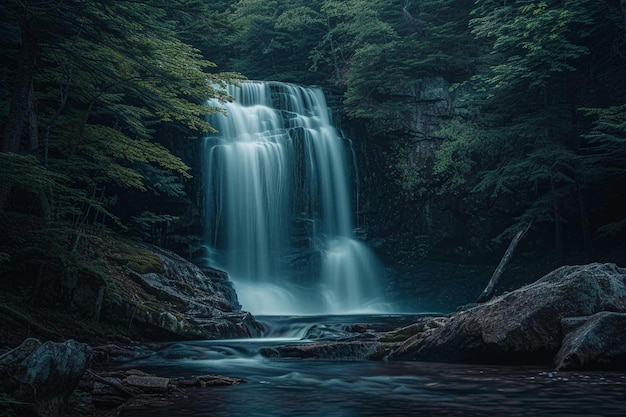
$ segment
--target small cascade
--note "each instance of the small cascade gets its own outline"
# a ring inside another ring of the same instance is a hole
[[[351,172],[349,168],[354,165],[347,157],[346,150],[349,146],[332,125],[322,89],[274,82],[250,82],[228,87],[228,93],[235,99],[231,103],[210,103],[223,108],[224,114],[212,115],[210,121],[220,133],[206,137],[204,145],[207,262],[228,272],[233,282],[243,308],[257,314],[337,314],[361,312],[375,312],[380,310],[380,267],[376,258],[361,240],[355,238],[353,230]]]

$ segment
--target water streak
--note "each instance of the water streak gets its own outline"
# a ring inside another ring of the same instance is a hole
[[[281,83],[245,82],[238,86],[228,86],[228,92],[235,100],[229,103],[210,103],[224,108],[225,114],[211,116],[211,122],[220,132],[205,139],[206,232],[209,263],[230,273],[243,308],[257,314],[303,314],[368,312],[380,310],[380,267],[375,257],[363,242],[355,238],[353,233],[351,171],[352,161],[347,158],[346,149],[349,145],[332,125],[322,89]]]
[[[310,337],[315,329],[322,329],[324,338],[353,324],[366,323],[372,331],[383,332],[415,322],[420,318],[413,315],[343,316],[259,317],[271,330],[271,337],[263,339],[190,341],[147,345],[145,353],[128,362],[115,364],[113,369],[138,369],[170,378],[217,374],[243,378],[247,383],[236,386],[208,389],[188,389],[186,395],[177,395],[172,404],[157,407],[153,405],[128,407],[121,411],[121,417],[181,417],[250,416],[269,417],[296,416],[459,416],[468,417],[513,416],[587,417],[591,416],[622,417],[626,408],[626,375],[622,372],[561,372],[539,367],[512,367],[489,365],[469,365],[419,362],[373,361],[288,360],[268,358],[259,354],[261,349],[282,345],[311,343]]]

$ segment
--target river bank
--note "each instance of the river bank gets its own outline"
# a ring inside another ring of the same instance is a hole
[[[245,385],[233,391],[234,398],[220,405],[226,416],[232,401],[255,405],[256,396],[283,395],[273,390],[292,389],[309,393],[306,416],[329,411],[315,406],[328,395],[340,411],[373,415],[389,405],[383,394],[389,390],[429,395],[430,386],[446,386],[437,402],[447,403],[457,390],[463,391],[463,402],[480,393],[494,381],[523,385],[521,397],[505,398],[513,404],[527,404],[537,378],[546,383],[563,382],[565,391],[576,393],[592,390],[595,396],[582,402],[578,398],[566,407],[560,405],[552,415],[573,415],[580,410],[590,410],[601,401],[609,408],[603,415],[611,415],[624,401],[623,372],[626,368],[626,325],[626,270],[614,264],[594,264],[561,267],[535,282],[481,304],[467,305],[452,313],[393,314],[362,316],[299,316],[255,318],[234,308],[232,312],[214,309],[223,305],[183,284],[190,275],[207,278],[205,273],[183,260],[167,255],[176,262],[163,261],[163,271],[143,274],[159,289],[160,298],[183,312],[175,323],[207,323],[235,316],[246,319],[225,337],[191,337],[189,333],[175,333],[185,328],[161,324],[160,332],[142,333],[144,340],[115,336],[108,341],[100,328],[91,340],[55,342],[27,339],[27,348],[7,351],[1,356],[4,392],[13,394],[3,397],[1,404],[18,413],[27,410],[33,415],[147,415],[145,409],[175,407],[204,398],[213,401],[198,389],[219,385]],[[9,317],[29,331],[28,322],[39,325],[31,331],[61,339],[63,330],[86,325],[66,322],[64,327],[48,327],[55,319],[23,321],[13,311]],[[358,392],[371,392],[377,399],[370,408],[353,405],[353,386],[361,386]],[[430,369],[438,369],[460,378],[460,388],[451,380],[442,381]],[[190,306],[206,305],[204,318],[195,308],[179,309],[183,298]],[[485,415],[486,409],[469,407],[463,415]],[[269,409],[266,403],[263,415],[281,415],[283,407]],[[258,408],[233,407],[243,415],[254,415]],[[602,396],[592,387],[606,383],[610,394]],[[139,324],[154,327],[161,322],[150,317]],[[506,372],[520,375],[521,380],[509,381]],[[204,415],[195,405],[187,415]],[[480,382],[468,386],[464,374]],[[548,396],[559,403],[558,389]],[[184,298],[181,289],[194,297]],[[414,404],[409,396],[401,401]],[[45,316],[45,310],[31,310]],[[371,381],[387,381],[382,386]],[[425,379],[419,376],[424,373],[432,376]],[[510,415],[525,415],[513,410]],[[222,329],[205,325],[204,329]],[[397,413],[409,412],[401,407]],[[180,275],[182,265],[187,272]],[[51,399],[43,399],[48,391]]]

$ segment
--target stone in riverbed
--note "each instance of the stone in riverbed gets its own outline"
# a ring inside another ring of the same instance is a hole
[[[344,330],[351,333],[365,333],[369,329],[369,325],[366,323],[354,323],[356,324],[351,324],[345,325],[341,328]]]
[[[626,370],[626,313],[601,312],[590,316],[565,318],[561,321],[566,334],[562,345],[555,359],[556,369],[563,370],[583,369],[588,370]]]
[[[349,342],[318,342],[290,345],[286,345],[260,349],[260,354],[267,357],[278,358],[322,359],[323,360],[361,360],[379,358],[384,355],[382,343],[374,342],[351,341]]]
[[[550,364],[561,346],[563,336],[561,318],[577,316],[587,316],[603,311],[626,312],[626,270],[615,265],[594,263],[589,265],[561,267],[533,283],[510,293],[495,298],[486,303],[446,318],[438,318],[437,326],[424,326],[424,330],[408,338],[392,352],[389,359],[458,362],[522,364]]]
[[[139,389],[146,393],[151,392],[159,393],[167,391],[170,380],[167,378],[152,376],[129,375],[125,380],[128,385]]]
[[[32,354],[22,361],[14,376],[20,383],[19,390],[15,393],[16,398],[26,403],[32,404],[32,412],[36,415],[50,417],[64,416],[68,398],[75,389],[84,373],[90,365],[92,350],[88,345],[71,340],[62,343],[46,342],[37,348]]]
[[[246,381],[240,378],[224,376],[220,375],[203,375],[199,376],[184,378],[180,378],[175,380],[176,385],[180,387],[191,387],[195,386],[200,387],[214,386],[233,385],[237,385]]]

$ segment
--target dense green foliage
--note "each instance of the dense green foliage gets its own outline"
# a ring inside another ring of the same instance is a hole
[[[390,169],[389,180],[399,184],[398,192],[426,200],[436,197],[465,201],[465,217],[486,216],[504,225],[491,237],[505,239],[531,220],[544,237],[552,235],[559,259],[563,254],[566,235],[590,250],[593,237],[624,232],[623,207],[620,202],[625,178],[623,128],[625,117],[626,85],[622,74],[626,73],[626,6],[619,0],[510,1],[488,0],[368,1],[354,0],[270,1],[241,1],[230,4],[237,26],[235,42],[240,49],[231,59],[233,67],[256,78],[338,85],[345,89],[344,102],[347,114],[366,123],[371,135],[391,141],[383,151]],[[465,111],[441,114],[451,119],[436,132],[422,130],[414,124],[420,85],[433,77],[442,77],[456,97],[463,97]],[[440,147],[427,170],[416,165],[416,140],[432,140]]]
[[[191,177],[187,164],[166,147],[213,129],[205,120],[206,114],[216,110],[205,105],[209,98],[227,99],[221,86],[241,78],[237,73],[214,73],[215,64],[204,57],[200,49],[207,46],[205,33],[220,25],[213,19],[220,18],[201,1],[190,0],[137,2],[133,1],[57,1],[45,2],[8,0],[0,5],[2,44],[0,126],[2,130],[0,161],[0,265],[15,261],[14,270],[30,271],[40,279],[58,270],[54,265],[64,265],[66,278],[78,271],[93,268],[89,260],[81,259],[76,252],[87,226],[103,225],[121,230],[129,225],[120,218],[140,213],[121,213],[116,203],[121,192],[139,201],[150,199],[160,219],[173,220],[152,196],[179,197],[184,195],[184,182]],[[34,214],[44,221],[32,224],[33,234],[15,227],[15,213]]]
[[[473,50],[472,42],[465,32],[472,1],[439,0],[424,2],[369,0],[337,0],[283,1],[246,0],[234,3],[232,9],[238,29],[237,41],[238,55],[232,59],[235,69],[252,78],[340,85],[347,89],[345,100],[346,110],[351,116],[370,119],[388,117],[402,107],[405,101],[403,95],[406,84],[434,74],[448,77],[453,83],[470,74]]]
[[[620,0],[507,1],[489,0],[249,0],[54,1],[44,2],[8,0],[0,5],[2,62],[0,116],[2,135],[0,205],[8,211],[36,214],[62,232],[70,251],[78,244],[83,226],[102,223],[122,228],[133,218],[139,234],[156,243],[163,243],[169,225],[180,217],[159,208],[158,201],[183,199],[190,172],[186,163],[172,152],[182,140],[212,129],[202,117],[212,110],[203,105],[207,98],[223,98],[219,84],[238,79],[239,72],[249,78],[336,86],[344,92],[345,113],[364,127],[370,138],[384,139],[381,162],[388,171],[385,179],[405,201],[454,200],[458,218],[493,218],[489,237],[502,241],[531,220],[541,239],[549,239],[561,258],[564,240],[580,241],[587,250],[595,237],[623,235],[626,223],[622,202],[625,176],[626,72],[626,5]],[[432,98],[420,96],[421,87],[436,78],[443,78],[442,89],[464,108],[438,108],[438,126],[421,127],[419,110]],[[431,159],[415,156],[425,140],[433,143]],[[15,255],[0,246],[0,267]]]
[[[505,7],[498,2],[480,1],[470,25],[473,33],[490,48],[490,54],[481,59],[487,67],[474,78],[483,93],[480,101],[483,118],[481,125],[485,141],[495,153],[493,159],[478,166],[480,179],[475,188],[489,193],[491,199],[510,194],[518,202],[503,213],[523,224],[531,220],[554,224],[557,257],[563,257],[563,225],[579,224],[578,234],[588,247],[591,239],[589,226],[602,227],[601,212],[591,213],[587,190],[605,186],[612,176],[592,149],[588,134],[591,123],[582,107],[590,104],[610,107],[624,101],[623,81],[618,74],[626,70],[624,12],[618,3],[609,1],[511,2]],[[604,153],[622,153],[619,142],[604,142]],[[615,209],[618,196],[610,194],[618,190],[608,189],[607,206]]]

